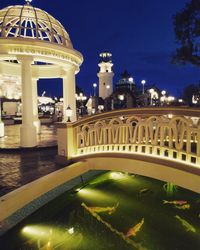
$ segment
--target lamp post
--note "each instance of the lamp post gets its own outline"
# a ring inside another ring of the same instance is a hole
[[[142,93],[144,96],[144,86],[146,83],[146,81],[144,80],[142,80],[141,83],[143,87],[142,89]]]
[[[153,103],[153,97],[154,89],[149,89],[150,97],[150,105],[154,104]]]
[[[83,115],[83,111],[84,107],[83,102],[87,100],[87,97],[82,94],[84,93],[80,93],[78,96],[76,93],[76,100],[80,102],[80,106],[81,116]]]
[[[166,91],[164,90],[161,91],[162,96],[160,97],[161,105],[164,105],[166,100]]]
[[[100,113],[103,112],[104,108],[104,105],[98,105],[98,109]]]
[[[96,96],[96,92],[97,84],[95,83],[93,83],[94,92],[94,96]]]
[[[69,105],[66,110],[66,115],[68,119],[67,122],[71,122],[71,118],[70,120],[71,116],[72,118],[73,112],[72,110]]]

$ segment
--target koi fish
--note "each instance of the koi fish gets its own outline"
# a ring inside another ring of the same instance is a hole
[[[110,215],[115,212],[117,208],[119,205],[119,203],[117,203],[116,206],[110,207],[88,207],[88,208],[91,212],[100,213],[104,212],[108,212],[109,215],[110,213]]]
[[[183,205],[175,205],[176,208],[184,210],[189,209],[190,209],[190,204],[185,204]]]
[[[140,221],[142,222],[140,222],[133,227],[129,229],[126,235],[127,236],[125,237],[136,236],[136,233],[139,232],[144,222],[144,218]]]
[[[190,231],[195,233],[196,231],[196,229],[189,223],[185,220],[180,217],[181,216],[176,215],[175,218],[179,220],[185,228],[187,230],[185,231]]]
[[[146,188],[142,189],[139,191],[139,194],[144,194],[150,191],[150,189]]]
[[[171,201],[163,200],[163,204],[168,204],[181,205],[187,204],[187,201],[183,200],[177,200]]]

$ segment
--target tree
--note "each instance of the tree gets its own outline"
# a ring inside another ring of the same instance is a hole
[[[175,63],[191,63],[195,65],[200,66],[200,0],[190,0],[190,2],[186,4],[185,8],[180,12],[177,13],[173,18],[174,27],[177,43],[179,44],[179,48],[176,49],[176,52],[174,56],[173,54],[172,62]]]
[[[186,86],[183,91],[183,98],[186,103],[190,106],[194,104],[192,102],[193,96],[198,97],[199,97],[200,90],[200,86],[192,84],[187,86]]]

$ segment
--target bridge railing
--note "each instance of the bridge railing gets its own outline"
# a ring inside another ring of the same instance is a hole
[[[200,111],[195,109],[171,108],[172,109],[160,108],[146,108],[144,109],[135,109],[111,112],[84,119],[73,124],[67,125],[67,146],[66,150],[68,158],[89,154],[95,154],[105,152],[110,152],[142,154],[146,154],[157,157],[165,157],[174,160],[196,165],[200,165]]]

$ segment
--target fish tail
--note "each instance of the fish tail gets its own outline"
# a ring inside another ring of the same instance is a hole
[[[163,200],[163,204],[165,204],[170,203],[166,200]]]

